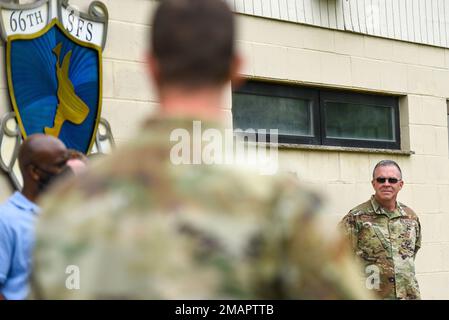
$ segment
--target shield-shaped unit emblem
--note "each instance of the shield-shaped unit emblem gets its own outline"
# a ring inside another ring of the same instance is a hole
[[[26,35],[13,35],[8,39],[6,51],[7,59],[6,63],[8,84],[12,103],[23,137],[36,133],[44,133],[54,135],[63,141],[67,147],[88,153],[94,141],[101,113],[101,101],[102,65],[101,48],[93,44],[81,41],[70,34],[56,18],[42,30],[34,34]]]
[[[69,4],[69,0],[33,0],[21,5],[18,1],[0,2],[0,36],[6,44],[6,71],[12,112],[0,114],[0,169],[8,173],[14,188],[21,190],[20,172],[17,159],[20,143],[30,135],[36,133],[44,133],[56,136],[64,142],[68,148],[77,150],[86,154],[106,152],[115,146],[110,126],[106,119],[101,118],[102,88],[102,53],[106,43],[109,17],[107,7],[100,1],[91,1],[86,12],[81,11]],[[100,124],[102,130],[96,130]]]

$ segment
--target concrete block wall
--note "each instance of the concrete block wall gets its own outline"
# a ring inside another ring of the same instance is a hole
[[[417,257],[416,265],[423,298],[428,299],[449,299],[449,166],[447,108],[446,101],[449,96],[449,50],[445,49],[385,39],[241,15],[239,19],[239,48],[247,63],[243,72],[249,77],[352,90],[395,94],[400,96],[401,128],[402,149],[416,152],[410,156],[352,152],[296,150],[282,150],[280,156],[281,165],[286,170],[295,172],[302,181],[321,192],[327,204],[323,210],[329,224],[335,224],[354,206],[367,200],[373,192],[370,182],[373,167],[380,160],[388,158],[397,161],[403,169],[405,185],[399,196],[399,200],[411,206],[419,215],[423,230],[423,246]]]

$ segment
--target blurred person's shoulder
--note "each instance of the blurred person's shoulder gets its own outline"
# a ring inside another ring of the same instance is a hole
[[[2,203],[0,203],[0,223],[6,226],[7,225],[14,226],[19,219],[24,218],[24,216],[17,213],[21,211],[26,211],[26,209],[31,207],[32,205],[20,192],[16,191],[10,196]]]
[[[213,165],[173,164],[171,157],[173,143],[171,139],[174,130],[183,130],[192,135],[192,121],[188,119],[163,119],[153,118],[148,121],[137,137],[112,154],[94,162],[84,175],[64,181],[54,188],[43,200],[44,214],[67,212],[73,207],[80,211],[77,207],[81,206],[89,212],[92,205],[96,211],[107,210],[109,206],[116,205],[120,198],[129,207],[140,206],[140,210],[149,210],[156,207],[169,208],[175,203],[192,203],[191,199],[196,199],[197,204],[210,209],[214,207],[229,211],[258,212],[259,216],[263,212],[278,210],[284,211],[288,207],[312,208],[317,206],[319,201],[317,196],[300,185],[295,177],[288,175],[262,175],[253,168],[237,165]],[[203,122],[203,128],[216,128],[216,124]],[[309,213],[315,209],[306,209]]]

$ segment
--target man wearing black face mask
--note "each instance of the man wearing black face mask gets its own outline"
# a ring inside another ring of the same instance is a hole
[[[63,169],[68,158],[68,152],[64,144],[56,138],[42,134],[36,134],[28,137],[20,147],[18,160],[24,183],[22,191],[14,193],[0,208],[0,300],[5,299],[19,300],[27,297],[29,291],[28,282],[31,269],[32,252],[34,245],[34,227],[39,211],[36,201],[41,194],[45,190],[55,177],[59,175]]]

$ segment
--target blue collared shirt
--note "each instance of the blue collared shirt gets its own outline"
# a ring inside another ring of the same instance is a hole
[[[35,241],[35,224],[40,208],[29,200],[19,192],[15,192],[4,204],[0,205],[0,292],[6,299],[13,300],[25,299],[28,295],[29,291],[29,286],[28,282],[32,263],[32,257]]]

